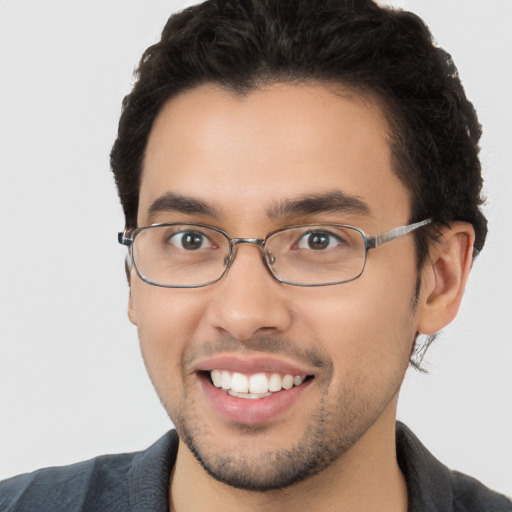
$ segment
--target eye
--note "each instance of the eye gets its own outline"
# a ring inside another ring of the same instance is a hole
[[[331,232],[327,231],[311,231],[304,234],[297,243],[298,249],[309,249],[317,251],[335,248],[344,242],[337,236]]]
[[[213,247],[209,239],[205,234],[198,231],[183,231],[174,234],[168,239],[169,243],[179,249],[183,249],[187,251],[191,251]]]

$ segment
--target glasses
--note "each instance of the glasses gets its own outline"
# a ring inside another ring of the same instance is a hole
[[[374,236],[368,236],[359,228],[341,224],[312,224],[292,226],[269,233],[264,239],[246,238],[230,238],[226,232],[212,226],[189,223],[176,223],[154,224],[119,233],[118,242],[129,247],[129,256],[140,278],[147,283],[156,286],[174,288],[193,288],[207,286],[220,280],[228,271],[235,257],[237,246],[244,243],[260,247],[263,262],[274,278],[280,282],[292,285],[309,287],[335,285],[355,280],[361,275],[365,267],[368,251],[405,235],[431,222],[427,220],[399,227]]]

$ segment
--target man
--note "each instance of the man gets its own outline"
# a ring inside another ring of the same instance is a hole
[[[209,2],[171,17],[159,42],[144,53],[134,91],[126,98],[111,161],[127,223],[118,240],[129,248],[127,269],[130,286],[129,319],[137,326],[146,367],[158,394],[177,429],[141,454],[105,457],[66,468],[45,470],[4,482],[0,503],[7,510],[310,510],[512,510],[512,503],[469,477],[450,471],[433,458],[406,427],[395,422],[398,393],[410,358],[415,365],[426,342],[456,316],[473,258],[484,246],[487,224],[480,210],[479,124],[448,56],[431,44],[430,35],[419,19],[409,13],[388,11],[368,2]]]

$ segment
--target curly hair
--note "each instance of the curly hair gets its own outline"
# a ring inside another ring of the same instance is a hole
[[[401,181],[411,192],[411,223],[430,217],[434,223],[414,233],[418,268],[422,267],[440,225],[447,225],[458,220],[472,224],[475,231],[474,255],[483,248],[487,231],[487,222],[481,210],[483,202],[479,143],[481,128],[472,104],[467,99],[456,68],[449,54],[434,44],[430,31],[419,17],[407,11],[381,7],[370,0],[210,0],[170,16],[159,42],[145,50],[136,73],[133,91],[124,98],[118,133],[111,154],[111,164],[128,228],[136,226],[140,181],[146,144],[154,121],[164,104],[178,94],[201,84],[214,83],[241,96],[268,83],[319,81],[377,97],[387,118],[394,170]]]

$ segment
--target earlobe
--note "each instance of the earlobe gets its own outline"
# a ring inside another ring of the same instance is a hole
[[[457,222],[448,227],[440,228],[441,234],[438,242],[432,246],[428,260],[424,267],[422,274],[422,285],[418,315],[418,332],[422,334],[433,334],[438,332],[452,321],[458,312],[472,263],[474,238],[474,230],[470,224],[463,222]]]

